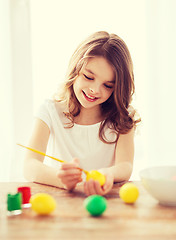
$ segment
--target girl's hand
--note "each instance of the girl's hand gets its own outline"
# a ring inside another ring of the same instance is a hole
[[[85,182],[84,185],[84,191],[87,196],[92,195],[104,195],[108,193],[112,188],[113,187],[114,179],[113,175],[111,173],[108,173],[104,174],[106,178],[106,181],[104,185],[102,186],[101,187],[98,181],[95,181],[91,179],[90,180]]]
[[[79,165],[79,160],[75,158],[72,163],[62,163],[61,167],[59,171],[58,176],[60,179],[65,189],[69,190],[73,190],[76,187],[77,183],[82,181],[82,171],[78,169]]]

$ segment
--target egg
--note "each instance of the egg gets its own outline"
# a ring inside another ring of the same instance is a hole
[[[120,188],[119,193],[119,195],[122,200],[126,203],[134,203],[137,199],[139,195],[139,191],[135,184],[131,183],[126,183]]]
[[[52,196],[48,194],[44,193],[38,193],[34,195],[30,198],[31,207],[33,211],[34,210],[37,213],[41,215],[47,215],[54,211],[56,207],[56,202]]]
[[[91,170],[91,171],[87,173],[86,180],[87,181],[91,179],[96,180],[100,183],[101,186],[103,186],[106,180],[105,176],[101,173],[95,170]]]
[[[97,195],[92,195],[88,197],[84,200],[84,206],[89,213],[93,216],[98,216],[102,215],[102,213],[106,210],[107,206],[107,202],[105,198],[103,196]]]

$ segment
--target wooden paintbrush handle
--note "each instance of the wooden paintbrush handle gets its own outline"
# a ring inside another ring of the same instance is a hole
[[[17,143],[17,145],[18,145],[29,150],[41,155],[48,157],[52,159],[63,163],[67,163],[67,162],[54,157],[48,155],[38,150],[25,146],[21,144]],[[78,169],[82,171],[86,174],[89,172],[85,170],[78,167]]]

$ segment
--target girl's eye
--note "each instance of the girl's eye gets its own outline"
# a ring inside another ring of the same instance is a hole
[[[112,89],[114,87],[106,84],[104,84],[104,85],[105,87],[109,89]]]
[[[89,78],[87,75],[83,74],[86,79],[91,80],[95,80],[93,78]]]

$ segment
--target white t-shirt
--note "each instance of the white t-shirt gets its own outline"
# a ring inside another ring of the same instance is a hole
[[[74,157],[78,158],[80,161],[80,167],[84,169],[89,171],[93,169],[98,169],[111,166],[114,164],[115,154],[115,148],[116,144],[107,144],[102,142],[99,138],[99,131],[100,123],[95,124],[91,125],[82,125],[74,124],[74,126],[70,128],[65,128],[65,123],[69,121],[64,114],[66,110],[66,106],[64,102],[56,102],[48,98],[40,107],[38,112],[35,116],[45,122],[48,126],[50,130],[50,134],[47,151],[47,154],[65,161],[70,162],[72,161]],[[58,161],[45,157],[44,163],[55,168],[59,168],[60,164]],[[116,136],[114,132],[110,129],[106,127],[105,135],[108,140],[114,140]]]

